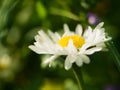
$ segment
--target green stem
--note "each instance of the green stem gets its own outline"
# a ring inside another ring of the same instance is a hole
[[[83,82],[82,75],[79,67],[79,70],[77,67],[73,66],[72,69],[73,72],[78,84],[79,90],[83,90]],[[79,75],[78,76],[78,74],[79,74]]]

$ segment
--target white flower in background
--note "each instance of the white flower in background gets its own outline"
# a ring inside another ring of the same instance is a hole
[[[110,37],[106,37],[105,29],[102,27],[104,23],[103,22],[99,24],[92,30],[92,28],[90,26],[86,29],[84,33],[83,32],[82,27],[81,25],[77,25],[76,30],[75,32],[70,31],[67,25],[65,23],[64,26],[64,34],[62,36],[56,32],[54,33],[49,30],[48,32],[48,36],[43,30],[41,30],[38,32],[39,34],[35,36],[35,41],[34,45],[30,45],[29,48],[35,52],[39,54],[49,54],[52,56],[45,60],[45,63],[48,63],[50,67],[51,65],[51,63],[58,57],[62,55],[66,55],[67,56],[65,60],[65,69],[67,70],[71,68],[73,63],[76,63],[77,66],[82,66],[83,63],[87,63],[86,64],[90,63],[90,60],[88,56],[86,55],[90,55],[96,52],[101,51],[106,49],[106,47],[104,43],[105,42],[111,39]]]

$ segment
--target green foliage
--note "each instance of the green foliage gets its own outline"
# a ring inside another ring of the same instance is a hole
[[[93,28],[96,24],[89,22],[89,12],[97,16],[96,20],[105,22],[105,26],[106,30],[112,38],[114,43],[108,43],[109,52],[104,52],[96,53],[90,56],[91,62],[89,65],[84,64],[81,69],[86,90],[108,90],[106,86],[112,86],[117,88],[117,84],[119,87],[120,75],[119,71],[120,67],[120,50],[119,46],[120,44],[119,40],[120,36],[120,26],[119,24],[120,20],[119,16],[120,16],[119,8],[120,10],[119,0],[115,1],[109,0],[0,0],[0,90],[60,90],[78,90],[78,88],[74,75],[71,70],[68,71],[64,70],[63,65],[59,62],[63,60],[60,58],[57,60],[59,64],[54,63],[54,67],[49,68],[48,66],[41,66],[44,56],[35,54],[35,53],[28,49],[28,45],[30,45],[33,41],[34,37],[40,29],[46,30],[50,29],[55,32],[62,32],[63,24],[67,23],[73,31],[77,23],[82,24],[84,29],[88,27],[85,26],[91,25]],[[79,67],[78,70],[79,72]]]
[[[38,14],[40,19],[45,19],[47,15],[47,12],[45,6],[39,1],[37,2],[36,3],[36,10]]]

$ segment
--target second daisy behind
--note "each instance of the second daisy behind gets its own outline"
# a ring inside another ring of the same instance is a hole
[[[43,30],[41,30],[38,32],[39,34],[35,36],[35,40],[34,45],[30,45],[29,48],[35,52],[39,54],[49,54],[52,56],[45,60],[45,63],[48,63],[50,67],[52,63],[57,57],[58,57],[62,55],[66,55],[67,56],[65,60],[65,64],[64,66],[66,70],[69,70],[72,66],[73,63],[76,63],[77,66],[82,66],[84,62],[85,63],[88,64],[90,61],[89,57],[86,55],[90,55],[96,52],[106,50],[106,47],[105,42],[111,39],[111,37],[106,36],[105,29],[103,27],[104,22],[103,24],[103,22],[99,24],[93,29],[89,26],[88,27],[85,31],[84,33],[82,27],[82,26],[78,24],[75,30],[75,32],[70,31],[68,26],[66,25],[68,24],[64,24],[64,34],[62,36],[58,33],[57,32],[53,33],[53,32],[49,30],[47,35]]]

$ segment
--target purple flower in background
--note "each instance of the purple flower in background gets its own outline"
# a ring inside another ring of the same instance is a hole
[[[100,20],[96,14],[92,13],[88,13],[87,16],[88,22],[93,25],[97,25],[100,21]]]

